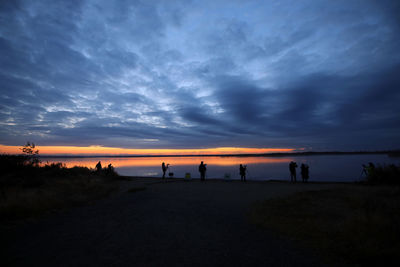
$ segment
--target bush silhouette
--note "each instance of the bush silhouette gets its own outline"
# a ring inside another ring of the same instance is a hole
[[[368,184],[376,185],[381,184],[396,185],[400,184],[400,164],[398,167],[394,164],[389,164],[391,165],[378,165],[371,171],[367,174],[367,176],[366,180]]]

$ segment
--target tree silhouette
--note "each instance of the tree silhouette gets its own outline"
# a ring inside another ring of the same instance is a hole
[[[40,162],[40,161],[38,158],[39,151],[37,148],[35,151],[35,144],[28,141],[22,148],[20,148],[24,154],[27,158],[26,162],[29,164],[37,166]]]
[[[37,155],[39,154],[39,150],[34,151],[35,147],[35,144],[28,141],[22,148],[20,148],[24,154],[30,156]]]

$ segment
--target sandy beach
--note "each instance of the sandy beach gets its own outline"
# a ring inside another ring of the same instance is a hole
[[[270,198],[282,197],[298,191],[326,189],[346,185],[336,184],[294,184],[283,182],[248,182],[216,180],[201,181],[197,180],[186,181],[177,179],[164,181],[159,178],[132,178],[132,180],[121,182],[120,192],[106,199],[100,200],[93,204],[54,213],[10,230],[6,236],[5,257],[7,266],[145,266],[198,266],[202,265],[221,266],[319,266],[320,262],[312,251],[306,251],[289,240],[282,239],[274,232],[258,228],[249,222],[247,214],[252,203]]]

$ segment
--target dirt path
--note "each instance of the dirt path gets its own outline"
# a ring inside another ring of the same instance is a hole
[[[249,223],[246,214],[251,203],[263,199],[285,195],[302,190],[313,190],[335,186],[328,184],[302,184],[249,182],[245,184],[239,182],[213,181],[171,181],[163,182],[159,179],[151,179],[147,178],[124,182],[120,194],[88,206],[76,208],[50,216],[18,228],[12,235],[12,239],[7,241],[5,250],[7,266],[201,266],[311,266],[319,264],[311,253],[297,248],[289,241],[281,239],[273,233],[260,229]],[[146,187],[146,190],[130,193],[125,191],[132,188]]]

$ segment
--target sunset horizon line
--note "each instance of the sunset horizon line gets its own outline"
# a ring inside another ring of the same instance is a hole
[[[161,149],[149,148],[137,148],[139,149],[132,148],[108,147],[97,145],[93,145],[89,146],[36,146],[35,149],[39,150],[39,155],[44,156],[163,156],[206,155],[226,155],[255,154],[278,153],[291,153],[305,150],[302,148],[265,148],[243,147],[216,147],[196,149],[194,148],[185,148],[177,149],[165,148]],[[23,154],[21,150],[22,146],[18,146],[0,145],[0,153],[5,154]]]

